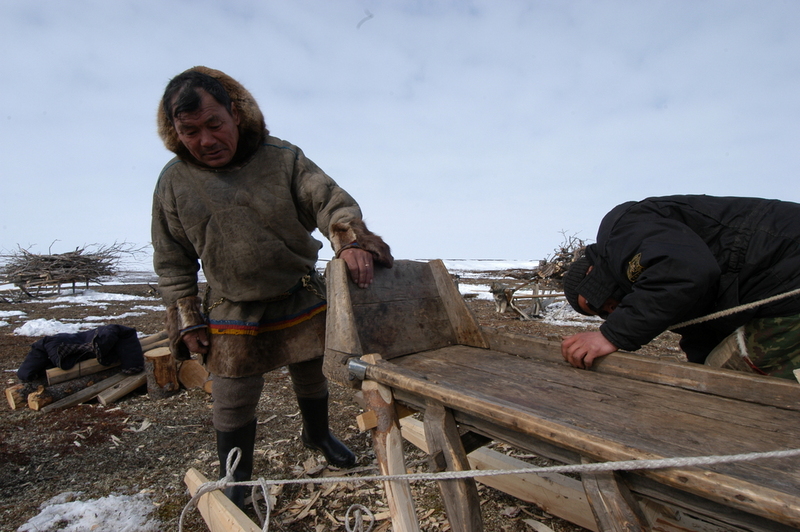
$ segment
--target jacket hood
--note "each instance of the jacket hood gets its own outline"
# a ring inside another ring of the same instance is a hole
[[[249,159],[268,134],[264,117],[254,97],[240,83],[221,71],[202,66],[197,66],[187,70],[186,72],[194,71],[203,73],[215,78],[223,85],[239,113],[240,120],[239,127],[239,143],[236,154],[226,168],[237,166]],[[203,167],[207,167],[195,159],[180,141],[171,120],[164,111],[162,102],[159,101],[157,116],[158,133],[167,149],[175,154],[181,159]]]

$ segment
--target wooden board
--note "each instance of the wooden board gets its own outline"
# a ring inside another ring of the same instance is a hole
[[[252,520],[227,497],[219,489],[205,494],[198,499],[197,507],[206,522],[210,532],[258,532],[262,530]],[[196,493],[200,486],[208,482],[208,479],[194,468],[190,468],[186,474],[184,480],[192,496]]]
[[[785,409],[800,411],[800,384],[787,379],[780,379],[730,370],[713,368],[679,361],[674,356],[664,355],[658,358],[622,352],[617,352],[596,360],[591,370],[599,373],[619,376],[740,400],[774,406]],[[523,335],[482,328],[491,349],[528,358],[562,364],[560,343]]]
[[[460,410],[519,434],[521,440],[542,441],[597,461],[698,456],[792,449],[800,442],[800,419],[790,411],[783,409],[573,368],[564,364],[530,360],[494,351],[455,346],[399,358],[377,364],[378,376],[370,369],[368,376],[395,388],[440,401],[456,411]],[[655,470],[638,473],[666,485],[793,526],[800,526],[800,458],[781,460],[762,460],[696,468]]]

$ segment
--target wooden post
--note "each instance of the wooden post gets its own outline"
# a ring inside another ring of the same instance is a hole
[[[602,471],[593,473],[581,473],[581,477],[587,497],[600,530],[604,532],[643,532],[649,529],[643,516],[638,512],[639,506],[626,486],[614,471]],[[582,458],[582,463],[592,463],[588,459]]]
[[[382,474],[387,475],[406,474],[402,448],[403,442],[391,389],[374,381],[366,380],[361,384],[366,407],[376,413],[377,425],[372,431],[373,447]],[[406,481],[386,481],[384,484],[394,532],[419,532],[419,526],[414,507],[410,484]],[[361,359],[373,364],[380,357],[376,355],[366,355]]]
[[[440,403],[433,401],[427,401],[424,416],[425,433],[433,471],[462,471],[471,469],[459,435],[456,423],[451,412]],[[480,501],[475,480],[471,478],[438,481],[438,485],[445,505],[451,529],[455,532],[480,532],[484,530],[480,510]]]
[[[176,364],[168,347],[160,347],[146,352],[144,355],[148,394],[154,399],[163,399],[179,392],[179,386]]]

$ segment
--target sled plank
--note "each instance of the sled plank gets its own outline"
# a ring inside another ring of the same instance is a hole
[[[218,489],[201,496],[197,503],[197,507],[211,532],[258,532],[262,530],[251,519]],[[190,468],[185,475],[184,481],[193,497],[200,486],[208,482],[207,478],[194,468]]]

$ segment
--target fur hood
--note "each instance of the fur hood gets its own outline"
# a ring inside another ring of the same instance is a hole
[[[239,113],[240,123],[238,127],[240,138],[236,154],[226,168],[237,166],[249,159],[268,134],[264,117],[257,103],[251,93],[238,82],[223,72],[202,66],[196,66],[185,72],[197,71],[211,76],[221,82]],[[180,141],[170,118],[165,114],[161,100],[158,107],[157,116],[158,133],[167,149],[176,154],[179,158],[199,166],[205,166],[194,158]]]

